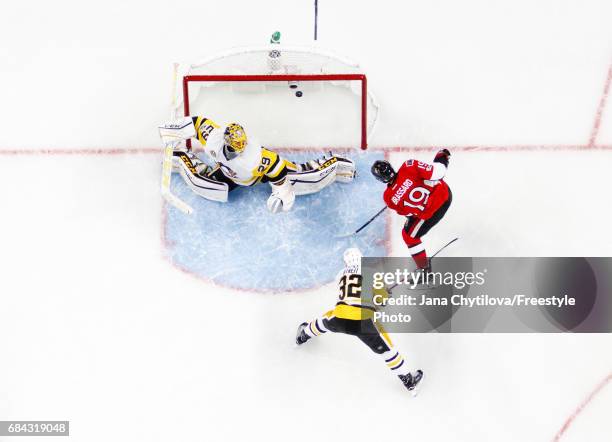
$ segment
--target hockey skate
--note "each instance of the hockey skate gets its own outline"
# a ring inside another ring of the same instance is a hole
[[[296,343],[298,346],[303,344],[309,340],[310,336],[307,335],[304,330],[308,324],[307,322],[303,322],[298,328],[296,338]]]
[[[423,370],[416,370],[413,375],[411,372],[406,375],[397,375],[407,389],[411,393],[414,398],[418,393],[419,385],[423,378]]]
[[[439,279],[439,277],[437,281],[434,274],[431,265],[431,261],[429,261],[428,267],[421,269],[415,269],[411,274],[407,282],[409,290],[434,290],[439,288],[441,284]]]

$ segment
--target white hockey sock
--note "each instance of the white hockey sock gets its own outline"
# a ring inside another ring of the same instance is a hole
[[[329,331],[325,326],[321,318],[317,318],[309,323],[304,329],[304,331],[308,336],[312,338],[318,336],[325,333]]]
[[[397,350],[393,349],[381,354],[381,356],[384,360],[386,364],[391,370],[394,374],[399,375],[407,375],[410,371],[401,354]]]

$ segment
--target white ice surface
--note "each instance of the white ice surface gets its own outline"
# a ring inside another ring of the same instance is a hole
[[[611,3],[607,0],[533,0],[397,1],[378,6],[364,0],[321,0],[319,7],[319,44],[361,62],[368,75],[370,86],[379,99],[384,117],[372,143],[376,145],[471,144],[582,144],[588,140],[612,53]],[[263,0],[259,1],[227,0],[221,5],[203,0],[184,0],[179,7],[162,0],[109,0],[102,3],[62,0],[51,2],[37,0],[5,4],[0,19],[0,94],[3,103],[0,114],[3,127],[12,129],[0,131],[0,148],[40,147],[61,148],[76,147],[159,146],[155,126],[169,117],[173,61],[194,61],[231,47],[266,44],[272,31],[281,30],[286,44],[312,44],[313,0]],[[608,112],[600,142],[611,144],[612,113]]]
[[[364,346],[344,336],[326,336],[297,350],[291,345],[297,323],[326,311],[334,301],[330,286],[307,293],[269,296],[211,287],[175,269],[164,258],[161,230],[162,210],[159,194],[159,159],[156,155],[82,156],[0,155],[0,419],[69,419],[74,441],[304,441],[308,440],[551,441],[578,406],[612,369],[611,335],[399,335],[394,337],[409,363],[428,372],[421,396],[412,401],[383,365]],[[612,56],[612,6],[608,0],[413,1],[378,3],[343,0],[320,0],[319,44],[360,61],[381,104],[381,120],[371,144],[382,146],[411,145],[586,145],[592,132]],[[232,46],[266,43],[271,31],[282,30],[285,43],[298,44],[311,42],[312,2],[279,0],[210,2],[186,0],[178,6],[165,1],[117,0],[97,2],[37,0],[4,4],[0,15],[0,122],[0,149],[159,147],[156,125],[168,116],[173,61],[190,61]],[[462,238],[446,255],[543,256],[610,256],[610,152],[517,152],[455,153],[448,178],[454,192],[453,208],[426,240],[432,250],[456,234]],[[610,415],[612,385],[608,384],[571,423],[561,441],[610,441]],[[612,113],[609,106],[602,115],[596,144],[612,145]],[[396,217],[392,229],[394,254],[405,255]],[[304,137],[295,130],[295,145]]]
[[[612,402],[612,384],[609,379],[592,399],[588,400],[589,396],[585,397],[584,407],[571,423],[562,440],[566,442],[594,441],[603,440],[612,433],[612,422],[609,417],[610,405]]]
[[[427,376],[421,396],[412,400],[388,370],[365,346],[346,336],[327,335],[299,349],[292,347],[296,324],[320,314],[334,303],[331,286],[302,294],[261,295],[208,286],[171,266],[163,257],[161,237],[161,201],[157,193],[159,158],[155,155],[118,156],[2,156],[0,171],[4,218],[0,234],[3,295],[0,299],[0,416],[6,419],[38,418],[71,420],[71,438],[78,441],[251,440],[383,440],[397,438],[425,441],[550,441],[583,398],[611,371],[611,335],[394,335],[409,364],[426,369]],[[582,229],[580,235],[564,235],[583,226],[561,206],[543,205],[530,198],[521,207],[536,220],[558,218],[558,223],[534,223],[542,238],[528,229],[528,218],[498,204],[491,191],[469,194],[468,189],[480,187],[479,169],[490,180],[493,166],[520,160],[514,153],[468,153],[455,155],[449,181],[457,193],[454,209],[432,236],[432,244],[456,233],[463,237],[448,253],[514,255],[523,254],[608,253],[600,224]],[[496,181],[503,194],[520,196],[532,190],[531,176],[545,180],[551,188],[566,183],[566,164],[594,164],[593,169],[574,169],[577,174],[594,171],[607,159],[606,153],[570,153],[547,162],[540,158],[524,162],[520,179]],[[576,419],[587,435],[607,434],[610,397],[608,392],[589,406],[589,413]],[[606,217],[608,208],[594,203],[598,193],[586,193],[581,201],[593,209],[589,218]],[[604,174],[594,174],[588,183],[595,187],[606,183]],[[469,219],[459,215],[469,208]],[[395,252],[404,254],[396,241]],[[565,245],[555,246],[559,236]]]

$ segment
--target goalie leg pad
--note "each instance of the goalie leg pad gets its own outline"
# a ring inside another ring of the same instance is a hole
[[[179,172],[184,181],[193,192],[206,199],[221,202],[227,202],[228,198],[229,188],[228,184],[211,178],[202,173],[197,170],[199,165],[194,165],[194,163],[187,153],[181,151],[178,156],[180,159],[180,167]]]
[[[356,175],[356,167],[354,162],[350,159],[338,156],[334,156],[337,160],[337,164],[336,181],[343,183],[349,183],[353,181]]]
[[[333,166],[322,171],[316,170],[307,172],[289,173],[287,176],[293,186],[294,191],[296,195],[305,195],[318,192],[333,182],[336,178],[336,167]]]
[[[317,161],[312,161],[306,164],[311,167],[306,168],[302,164],[301,171],[289,172],[287,177],[293,185],[294,191],[296,195],[304,195],[318,192],[336,180],[337,176],[339,161],[337,157],[330,158]]]
[[[192,153],[190,149],[178,147],[174,149],[172,157],[172,172],[180,172],[182,160],[182,156],[186,153],[192,164],[196,169],[199,174],[204,174],[208,166],[204,163]]]

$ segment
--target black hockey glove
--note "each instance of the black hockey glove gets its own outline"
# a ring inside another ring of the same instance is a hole
[[[449,150],[447,149],[443,149],[438,151],[434,159],[434,162],[438,162],[443,164],[447,167],[448,167],[451,154]]]

